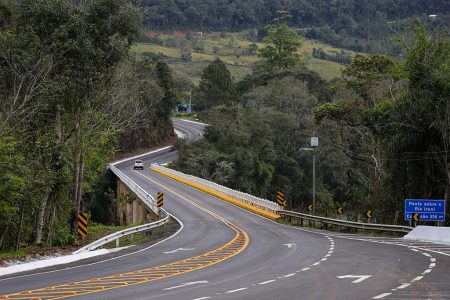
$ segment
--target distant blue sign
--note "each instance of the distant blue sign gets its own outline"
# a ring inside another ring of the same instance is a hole
[[[413,219],[412,218],[414,213],[419,213],[419,219],[422,221],[445,221],[445,200],[439,200],[417,199],[405,199],[405,220],[409,221]]]

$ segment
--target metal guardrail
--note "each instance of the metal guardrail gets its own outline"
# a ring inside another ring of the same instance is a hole
[[[146,231],[166,224],[169,220],[170,216],[166,212],[166,216],[163,219],[150,223],[130,228],[125,229],[114,233],[104,237],[89,244],[79,249],[72,254],[82,253],[82,252],[94,250],[104,245],[113,241],[116,241],[116,247],[119,247],[119,239],[122,237],[140,232]]]
[[[156,200],[152,196],[112,164],[109,164],[108,168],[125,184],[127,185],[129,189],[137,195],[145,205],[159,216],[163,217],[163,219],[150,223],[126,229],[116,232],[91,243],[79,249],[72,253],[77,254],[86,251],[91,251],[96,249],[112,241],[116,240],[116,247],[119,247],[119,238],[136,233],[149,230],[163,225],[169,221],[170,215],[163,209],[158,208],[156,204]]]
[[[229,188],[207,180],[197,177],[179,172],[175,170],[164,167],[156,164],[152,164],[152,168],[158,169],[165,172],[184,179],[192,182],[209,188],[215,191],[234,198],[242,202],[264,210],[274,212],[282,210],[281,206],[274,202],[269,200],[260,198],[246,193],[234,190]]]
[[[277,211],[277,213],[283,217],[292,217],[302,219],[300,220],[316,221],[320,222],[324,224],[333,225],[366,230],[373,230],[391,232],[400,232],[407,233],[413,229],[412,227],[395,225],[381,224],[365,223],[341,220],[312,215],[290,211]]]
[[[147,207],[157,214],[159,214],[159,209],[156,204],[156,200],[148,193],[142,188],[127,176],[112,164],[111,163],[108,167],[113,173],[137,195]]]

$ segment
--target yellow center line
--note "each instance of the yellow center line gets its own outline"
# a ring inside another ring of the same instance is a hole
[[[217,214],[209,210],[147,176],[143,175],[153,182],[163,187],[190,204],[221,221],[235,232],[234,238],[220,247],[197,256],[159,266],[96,278],[37,289],[24,291],[2,296],[0,296],[0,299],[34,299],[38,300],[47,299],[60,299],[95,293],[102,292],[108,290],[141,284],[190,272],[208,267],[217,264],[230,258],[240,253],[246,249],[249,243],[249,238],[246,232]]]

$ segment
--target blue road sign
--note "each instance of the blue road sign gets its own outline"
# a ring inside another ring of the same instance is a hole
[[[405,199],[405,220],[409,221],[413,219],[412,218],[414,213],[419,213],[419,217],[420,221],[445,221],[445,200],[440,200],[418,199]]]

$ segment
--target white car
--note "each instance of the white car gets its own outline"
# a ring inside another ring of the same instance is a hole
[[[143,170],[144,168],[144,164],[142,160],[136,160],[134,161],[134,165],[133,169],[139,169]]]

